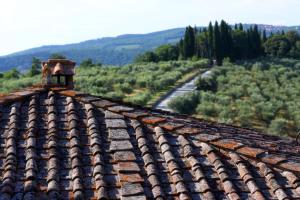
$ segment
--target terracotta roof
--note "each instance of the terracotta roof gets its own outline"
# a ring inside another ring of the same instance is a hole
[[[209,122],[171,113],[118,102],[93,96],[70,90],[51,89],[52,91],[40,89],[32,89],[5,96],[0,98],[0,199],[121,199],[125,200],[162,199],[300,199],[300,148],[293,139],[266,135],[253,130]]]

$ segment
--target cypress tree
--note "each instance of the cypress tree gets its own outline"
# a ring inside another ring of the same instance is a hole
[[[214,45],[215,55],[216,61],[218,66],[221,66],[222,64],[222,53],[221,44],[220,31],[219,26],[217,21],[215,22],[214,31]]]
[[[263,43],[265,43],[267,39],[266,30],[264,28],[263,33],[262,39]]]
[[[238,25],[236,23],[234,26],[235,31],[236,30],[238,30]]]
[[[221,20],[220,27],[220,47],[222,59],[225,57],[228,51],[227,34],[227,29],[226,24],[224,20]]]
[[[183,40],[184,39],[180,39],[178,46],[179,50],[179,58],[182,59],[184,58],[184,47],[182,46],[184,46],[183,43],[184,43]]]
[[[227,37],[228,41],[228,55],[231,61],[235,60],[234,59],[233,50],[234,49],[233,45],[233,41],[232,30],[230,26],[228,25],[227,24],[227,29],[228,39]]]
[[[247,52],[246,56],[247,54],[246,58],[248,59],[252,57],[252,43],[251,39],[252,39],[251,37],[252,27],[249,27],[251,28],[246,31],[247,43],[247,48],[244,50]]]
[[[201,28],[200,31],[196,26],[195,24],[194,29],[194,37],[193,35],[194,39],[194,49],[193,56],[198,56],[198,47],[199,49],[197,42],[197,38],[196,40],[197,36],[202,32],[200,32]]]
[[[264,28],[262,38],[262,52],[261,52],[264,57],[266,55],[264,49],[263,45],[267,40],[266,30]]]
[[[183,42],[183,48],[184,52],[183,57],[186,58],[190,58],[194,55],[195,49],[195,38],[194,29],[190,26],[189,25],[186,29],[186,30]]]
[[[242,31],[243,31],[243,26],[241,22],[239,25],[239,30]]]
[[[221,22],[220,29],[221,46],[222,52],[222,58],[228,57],[231,58],[232,56],[231,51],[232,53],[232,43],[231,28],[226,22],[222,20]]]
[[[214,43],[213,45],[214,37],[214,33],[212,24],[210,21],[208,28],[208,53],[211,64],[212,64],[212,60],[214,53]]]
[[[197,35],[198,31],[197,27],[196,26],[195,24],[194,29],[194,34]]]
[[[258,30],[258,26],[256,25],[255,24],[253,29],[252,36],[252,40],[253,52],[253,56],[256,57],[260,56],[261,54],[262,49],[261,42],[260,34]]]

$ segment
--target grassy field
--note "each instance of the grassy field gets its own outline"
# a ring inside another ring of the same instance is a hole
[[[200,91],[191,93],[173,100],[169,105],[175,110],[181,113],[192,114],[197,117],[225,123],[233,124],[245,127],[250,127],[258,129],[274,134],[296,136],[300,126],[300,60],[278,59],[276,60],[262,60],[237,64],[232,64],[227,62],[224,66],[214,68],[212,76],[197,82]]]
[[[174,61],[154,63],[136,64],[125,65],[121,67],[107,66],[101,67],[97,66],[91,67],[76,67],[75,84],[76,89],[90,94],[113,98],[113,99],[122,100],[142,105],[146,105],[150,106],[153,103],[162,95],[184,81],[207,68],[207,59],[194,62],[190,61]],[[4,77],[0,78],[0,93],[8,93],[14,90],[23,88],[41,82],[40,75],[30,77],[14,72],[8,72]]]

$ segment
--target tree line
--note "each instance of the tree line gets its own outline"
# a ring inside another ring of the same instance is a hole
[[[259,30],[257,25],[251,26],[248,28],[244,28],[242,24],[236,24],[232,27],[223,20],[219,23],[216,21],[213,25],[210,21],[208,27],[200,28],[188,26],[186,28],[184,36],[177,44],[173,45],[169,44],[160,46],[154,51],[147,52],[135,58],[137,62],[154,62],[172,60],[180,60],[204,58],[208,58],[212,63],[214,59],[218,65],[222,65],[223,59],[228,57],[231,61],[248,59],[252,59],[264,56],[287,57],[300,58],[300,35],[295,31],[272,33],[268,36],[265,30],[261,31]]]

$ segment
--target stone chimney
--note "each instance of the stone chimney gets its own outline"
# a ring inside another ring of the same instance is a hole
[[[66,87],[70,89],[74,88],[73,76],[75,75],[75,67],[76,63],[70,60],[64,59],[50,59],[46,62],[42,62],[42,73],[43,83],[45,87]]]

